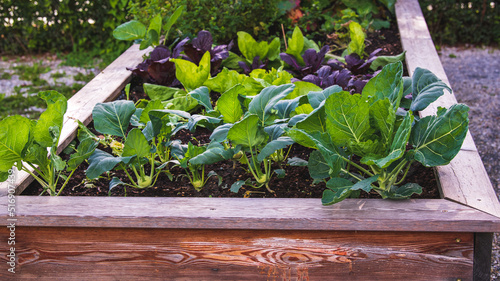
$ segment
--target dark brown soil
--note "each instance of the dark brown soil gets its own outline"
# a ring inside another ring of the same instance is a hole
[[[245,171],[246,167],[238,162],[226,161],[211,165],[207,165],[205,169],[205,175],[210,171],[214,171],[221,177],[212,176],[207,182],[204,188],[198,192],[191,185],[182,168],[169,166],[172,181],[164,171],[159,177],[154,188],[140,189],[118,187],[111,190],[110,196],[138,196],[161,197],[256,197],[267,198],[271,197],[292,198],[320,198],[325,188],[324,182],[313,185],[313,181],[310,177],[307,167],[299,167],[286,165],[282,167],[286,172],[286,176],[282,178],[273,177],[269,185],[274,193],[267,191],[265,187],[257,189],[244,185],[237,194],[230,191],[230,186],[237,181],[251,178],[250,174]],[[61,195],[68,196],[108,196],[108,187],[110,181],[114,176],[125,182],[129,182],[126,175],[123,171],[114,171],[102,176],[99,180],[91,181],[86,179],[85,174],[88,164],[84,162],[75,173]],[[422,195],[415,195],[414,198],[439,198],[437,183],[432,170],[415,164],[410,171],[406,181],[420,184],[424,189]],[[180,131],[175,138],[185,143],[189,141],[195,143],[193,136],[201,144],[208,143],[211,132],[204,128],[198,128],[194,134],[186,130]],[[290,151],[289,158],[296,157],[307,160],[311,150],[299,145],[293,145]],[[35,182],[28,187],[22,194],[26,195],[40,195],[43,190],[39,184]],[[374,192],[369,194],[362,194],[362,198],[380,198],[378,194]],[[110,150],[100,146],[99,149]],[[273,169],[280,169],[276,165]],[[63,154],[64,158],[69,156]]]
[[[246,186],[242,187],[238,193],[230,192],[230,186],[238,180],[245,180],[252,177],[239,162],[226,161],[204,167],[206,175],[210,171],[215,171],[219,177],[215,176],[211,177],[201,191],[196,191],[191,185],[182,168],[169,166],[167,170],[171,173],[171,181],[168,174],[164,172],[159,176],[154,188],[140,189],[117,187],[112,190],[109,195],[114,196],[183,197],[272,197],[295,198],[320,198],[325,188],[325,182],[314,184],[309,174],[307,167],[297,167],[284,164],[282,168],[286,170],[286,175],[283,179],[274,175],[269,185],[274,192],[270,192],[263,187],[258,189]],[[76,172],[61,195],[84,196],[108,196],[108,187],[111,179],[118,176],[122,181],[129,182],[123,171],[113,171],[94,181],[87,180],[85,176],[85,170],[89,165],[84,162]],[[391,29],[386,29],[369,34],[366,45],[366,52],[370,53],[377,48],[383,48],[379,55],[396,55],[402,52],[397,25],[393,24]],[[413,198],[439,198],[439,191],[433,169],[424,167],[416,162],[411,168],[405,182],[413,182],[423,186],[423,193],[419,195],[414,195]],[[185,130],[178,133],[175,137],[184,143],[190,142],[208,143],[211,132],[203,128],[198,128],[196,134]],[[297,157],[307,160],[311,150],[294,144],[290,151],[289,158]],[[147,97],[140,90],[140,83],[132,83],[137,86],[131,91],[131,99],[136,101]],[[44,190],[35,182],[26,189],[23,194],[28,195],[38,195]],[[369,194],[362,193],[361,198],[381,198],[375,191]],[[107,150],[101,146],[100,149]],[[276,169],[281,167],[272,167]]]

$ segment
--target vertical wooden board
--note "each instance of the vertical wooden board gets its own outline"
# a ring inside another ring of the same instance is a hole
[[[461,150],[449,165],[438,167],[437,171],[442,190],[445,198],[467,205],[496,216],[500,218],[500,205],[496,195],[469,131]],[[396,4],[396,13],[403,49],[407,51],[406,61],[409,74],[412,75],[416,67],[428,69],[447,84],[450,85],[447,77],[427,28],[421,9],[417,0],[398,0]],[[438,106],[449,107],[458,102],[453,94],[446,93],[419,114],[423,117],[436,114]]]
[[[334,276],[339,280],[472,280],[473,256],[473,234],[467,233],[359,232],[297,231],[203,230],[133,229],[73,228],[31,228],[21,227],[16,230],[16,249],[19,258],[16,277],[49,280],[57,278],[68,279],[83,277],[98,280],[152,279],[187,280],[329,280]],[[5,266],[5,253],[2,249],[0,260]],[[9,277],[6,270],[0,272],[0,278]],[[2,230],[0,238],[4,242],[6,233]]]
[[[138,64],[143,61],[142,56],[153,49],[139,50],[139,44],[134,44],[88,83],[77,93],[73,97],[68,100],[68,107],[64,119],[57,153],[59,153],[75,138],[78,128],[78,123],[72,119],[77,119],[87,125],[91,120],[92,110],[96,104],[112,100],[116,98],[124,86],[130,81],[131,73],[126,67],[134,67]],[[25,172],[18,172],[16,178],[17,194],[19,194],[34,180]],[[7,183],[4,182],[0,184],[0,195],[6,194],[8,187]]]

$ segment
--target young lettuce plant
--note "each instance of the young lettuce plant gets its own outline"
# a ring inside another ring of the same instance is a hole
[[[411,111],[401,111],[400,106],[405,87],[402,76],[402,63],[395,63],[386,66],[378,75],[368,82],[361,94],[352,95],[344,91],[331,93],[318,108],[325,108],[314,111],[288,131],[288,135],[298,143],[317,149],[320,153],[312,153],[309,162],[310,174],[330,176],[322,200],[325,205],[336,203],[362,190],[367,192],[374,190],[384,198],[398,199],[407,198],[414,193],[421,193],[422,188],[413,182],[400,186],[407,174],[412,163],[417,161],[428,167],[448,164],[460,150],[468,128],[468,107],[461,104],[453,105],[448,109],[438,108],[437,115],[416,119]],[[406,85],[411,91],[412,98],[410,108],[422,110],[444,93],[444,89],[451,90],[428,70],[417,69],[411,81],[411,86]],[[316,119],[321,120],[321,129],[317,130],[307,126]],[[352,160],[353,155],[360,157],[360,162],[369,168],[363,167]],[[349,167],[356,169],[358,173],[352,172]],[[412,147],[406,150],[408,144]]]
[[[33,178],[39,182],[43,189],[53,196],[61,193],[80,164],[92,154],[98,143],[91,139],[81,141],[75,153],[70,156],[69,160],[65,161],[57,154],[59,140],[61,131],[63,124],[63,116],[67,108],[67,99],[62,95],[55,91],[46,91],[38,94],[47,104],[47,110],[41,114],[39,120],[33,121],[19,115],[7,117],[0,122],[0,174],[6,174],[14,165],[19,170],[29,173]],[[65,180],[58,192],[56,189],[60,179]],[[64,174],[65,168],[69,175]],[[47,156],[50,150],[50,157]]]

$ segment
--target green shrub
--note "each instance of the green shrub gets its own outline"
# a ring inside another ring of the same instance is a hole
[[[207,0],[175,0],[171,1],[159,0],[143,1],[145,0],[132,0],[129,5],[130,13],[136,19],[147,25],[152,17],[159,13],[164,17],[170,17],[176,8],[181,5],[186,5],[186,10],[176,23],[173,28],[184,35],[194,37],[201,30],[207,30],[211,32],[214,37],[214,41],[220,44],[225,44],[237,37],[236,33],[239,31],[245,31],[255,36],[259,41],[270,36],[280,35],[281,29],[281,23],[285,23],[289,22],[286,16],[287,10],[291,8],[291,3],[287,0],[223,0],[219,1]]]
[[[500,14],[499,1],[473,0],[423,0],[419,1],[432,37],[436,44],[463,44],[467,43],[472,44],[487,45],[491,45],[500,43]]]
[[[24,54],[50,52],[76,52],[94,49],[99,49],[103,55],[118,49],[125,49],[129,44],[116,41],[112,36],[113,29],[126,20],[127,11],[126,9],[128,0],[90,1],[52,0],[24,1],[0,0],[0,18],[4,21],[0,25],[0,54]]]

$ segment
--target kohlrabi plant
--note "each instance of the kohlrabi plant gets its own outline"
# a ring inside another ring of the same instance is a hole
[[[273,171],[272,165],[274,160],[280,162],[284,161],[285,155],[281,150],[294,143],[292,139],[283,135],[284,131],[282,128],[287,125],[275,121],[278,119],[278,111],[276,106],[278,102],[290,94],[294,89],[295,85],[291,84],[286,84],[279,86],[270,86],[265,88],[257,95],[252,97],[247,110],[242,119],[240,120],[243,111],[238,100],[238,93],[231,90],[227,92],[228,101],[223,101],[235,105],[224,109],[231,113],[237,112],[237,114],[223,114],[223,120],[230,121],[238,121],[233,124],[229,123],[225,124],[217,128],[211,136],[212,142],[226,142],[230,143],[230,147],[236,150],[232,155],[237,154],[240,162],[248,167],[248,171],[253,177],[256,182],[246,181],[239,182],[234,184],[240,187],[245,184],[258,188],[265,186],[270,192],[274,192],[269,188],[269,182],[273,173],[282,174],[283,170]],[[239,148],[242,153],[237,153]],[[233,187],[232,191],[237,191]]]
[[[186,172],[186,176],[195,189],[199,191],[203,188],[210,177],[215,176],[219,177],[216,172],[211,171],[205,176],[205,166],[209,164],[213,164],[220,161],[230,159],[234,153],[232,150],[225,150],[222,145],[218,143],[214,143],[204,146],[196,146],[190,142],[186,145],[182,144],[177,140],[172,142],[172,155],[175,160],[170,161],[183,168]]]
[[[468,129],[468,107],[461,104],[454,105],[447,109],[439,107],[436,115],[419,118],[414,117],[414,113],[425,108],[443,94],[445,89],[451,90],[432,73],[424,69],[417,68],[412,78],[404,80],[402,76],[402,62],[386,65],[381,72],[367,83],[362,93],[353,95],[344,91],[332,91],[319,104],[315,101],[315,109],[292,128],[287,130],[287,134],[298,143],[318,150],[310,155],[309,162],[310,174],[317,179],[328,178],[322,200],[325,205],[336,203],[362,190],[369,192],[373,189],[384,198],[398,199],[407,198],[415,193],[420,194],[423,188],[414,183],[408,183],[401,186],[412,164],[416,161],[428,167],[448,164],[460,150]],[[411,96],[409,111],[402,110],[399,106],[406,92]],[[360,158],[360,164],[354,161],[353,156]]]
[[[43,112],[38,120],[29,120],[28,118],[17,115],[8,117],[0,122],[0,175],[4,175],[14,166],[19,170],[29,173],[43,188],[47,192],[51,195],[59,195],[63,190],[80,164],[88,158],[94,151],[98,143],[91,139],[82,140],[70,158],[66,161],[57,155],[59,140],[63,124],[63,116],[67,108],[67,100],[63,95],[53,91],[46,91],[38,94],[47,104],[47,110]],[[61,180],[63,182],[59,190],[56,189]],[[7,179],[0,177],[2,181]]]
[[[168,147],[173,130],[177,125],[168,113],[157,110],[136,109],[132,101],[117,100],[113,102],[96,104],[92,112],[94,123],[94,128],[100,133],[120,138],[123,145],[121,155],[115,156],[97,148],[89,159],[89,167],[86,172],[88,179],[94,179],[117,167],[125,172],[130,183],[126,183],[115,177],[110,183],[110,190],[118,185],[131,186],[137,188],[145,188],[153,186],[169,158],[169,152]],[[129,125],[135,126],[131,130],[127,132]],[[146,164],[150,167],[149,173],[146,172]]]

